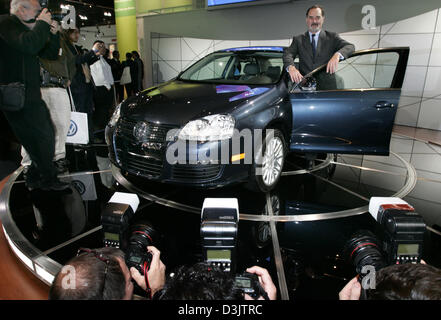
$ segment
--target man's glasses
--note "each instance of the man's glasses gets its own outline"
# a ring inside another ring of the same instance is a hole
[[[104,276],[101,288],[99,289],[103,297],[104,294],[104,288],[107,274],[109,265],[111,260],[110,259],[110,258],[101,253],[97,252],[97,251],[85,248],[80,248],[77,253],[77,257],[83,254],[91,254],[96,258],[101,261],[105,263],[106,265],[104,273]]]

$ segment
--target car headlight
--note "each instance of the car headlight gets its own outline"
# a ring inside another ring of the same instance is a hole
[[[216,114],[218,115],[213,115],[207,116],[197,120],[191,121],[185,125],[183,129],[179,133],[179,139],[186,140],[208,141],[212,141],[228,139],[232,137],[234,132],[235,120],[231,115]]]
[[[113,114],[109,121],[108,126],[113,127],[115,126],[120,117],[120,113],[121,105],[123,103],[120,103],[115,109]]]

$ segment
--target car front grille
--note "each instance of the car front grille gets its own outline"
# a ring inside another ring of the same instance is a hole
[[[125,118],[121,118],[118,122],[116,130],[116,153],[119,166],[124,170],[132,174],[156,178],[162,177],[184,182],[206,182],[216,179],[221,175],[222,165],[218,164],[200,164],[196,165],[192,164],[179,164],[171,165],[171,171],[169,176],[163,172],[167,142],[166,140],[169,130],[177,128],[176,126],[166,125],[160,125],[149,122],[146,138],[143,142],[139,142],[133,134],[133,130],[137,123],[137,121]]]
[[[148,126],[146,138],[143,142],[140,142],[134,137],[133,130],[138,121],[125,118],[121,118],[117,126],[117,135],[116,152],[122,168],[123,169],[135,174],[139,174],[143,176],[159,177],[162,173],[164,158],[164,153],[167,142],[166,139],[168,131],[177,127],[169,125],[161,125],[150,122],[146,122]]]
[[[154,143],[159,143],[165,145],[166,142],[167,132],[172,129],[176,128],[176,126],[170,125],[157,124],[150,122],[145,122],[148,123],[147,138],[147,142]],[[118,128],[123,136],[129,137],[135,141],[133,134],[133,130],[138,121],[125,118],[120,120],[118,123]]]
[[[177,180],[190,181],[206,181],[211,180],[216,178],[220,175],[222,167],[220,164],[204,164],[206,165],[200,164],[196,165],[184,164],[177,164],[172,167],[172,177]]]

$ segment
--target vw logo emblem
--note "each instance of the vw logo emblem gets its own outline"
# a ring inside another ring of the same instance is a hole
[[[85,193],[86,189],[85,184],[78,180],[74,180],[73,179],[72,184],[76,190],[81,194],[79,195],[83,195]]]
[[[147,139],[147,138],[149,127],[148,123],[144,122],[137,122],[133,129],[133,134],[135,138],[139,141],[146,141]]]
[[[69,136],[74,136],[77,132],[78,131],[78,127],[76,123],[72,120],[71,119],[69,129],[67,135],[67,136],[71,137]]]

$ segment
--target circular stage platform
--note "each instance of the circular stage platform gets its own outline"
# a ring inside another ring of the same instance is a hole
[[[208,197],[237,198],[239,202],[240,217],[238,237],[237,259],[239,272],[253,265],[259,265],[268,269],[277,286],[280,299],[338,299],[337,293],[355,273],[355,269],[342,255],[344,245],[357,230],[369,230],[378,233],[378,225],[367,211],[370,197],[400,197],[415,207],[416,211],[424,217],[428,228],[424,245],[423,259],[440,268],[441,260],[438,253],[440,245],[441,205],[439,198],[441,187],[441,168],[432,168],[427,165],[441,157],[441,148],[419,141],[394,135],[391,142],[391,152],[388,157],[347,155],[328,155],[316,160],[312,169],[307,169],[307,161],[300,155],[291,154],[286,160],[283,174],[276,189],[267,194],[249,191],[242,184],[216,189],[197,189],[150,182],[124,174],[101,155],[107,154],[104,146],[96,146],[94,151],[77,147],[69,149],[70,173],[62,178],[72,182],[72,193],[66,194],[26,190],[20,169],[14,172],[6,183],[0,196],[0,217],[10,247],[25,266],[45,283],[50,284],[62,265],[75,255],[79,247],[103,247],[102,229],[100,219],[101,211],[115,191],[136,193],[141,201],[135,217],[136,221],[149,221],[161,236],[156,246],[161,250],[161,256],[169,273],[177,266],[201,261],[202,255],[200,236],[200,213],[203,200]]]

